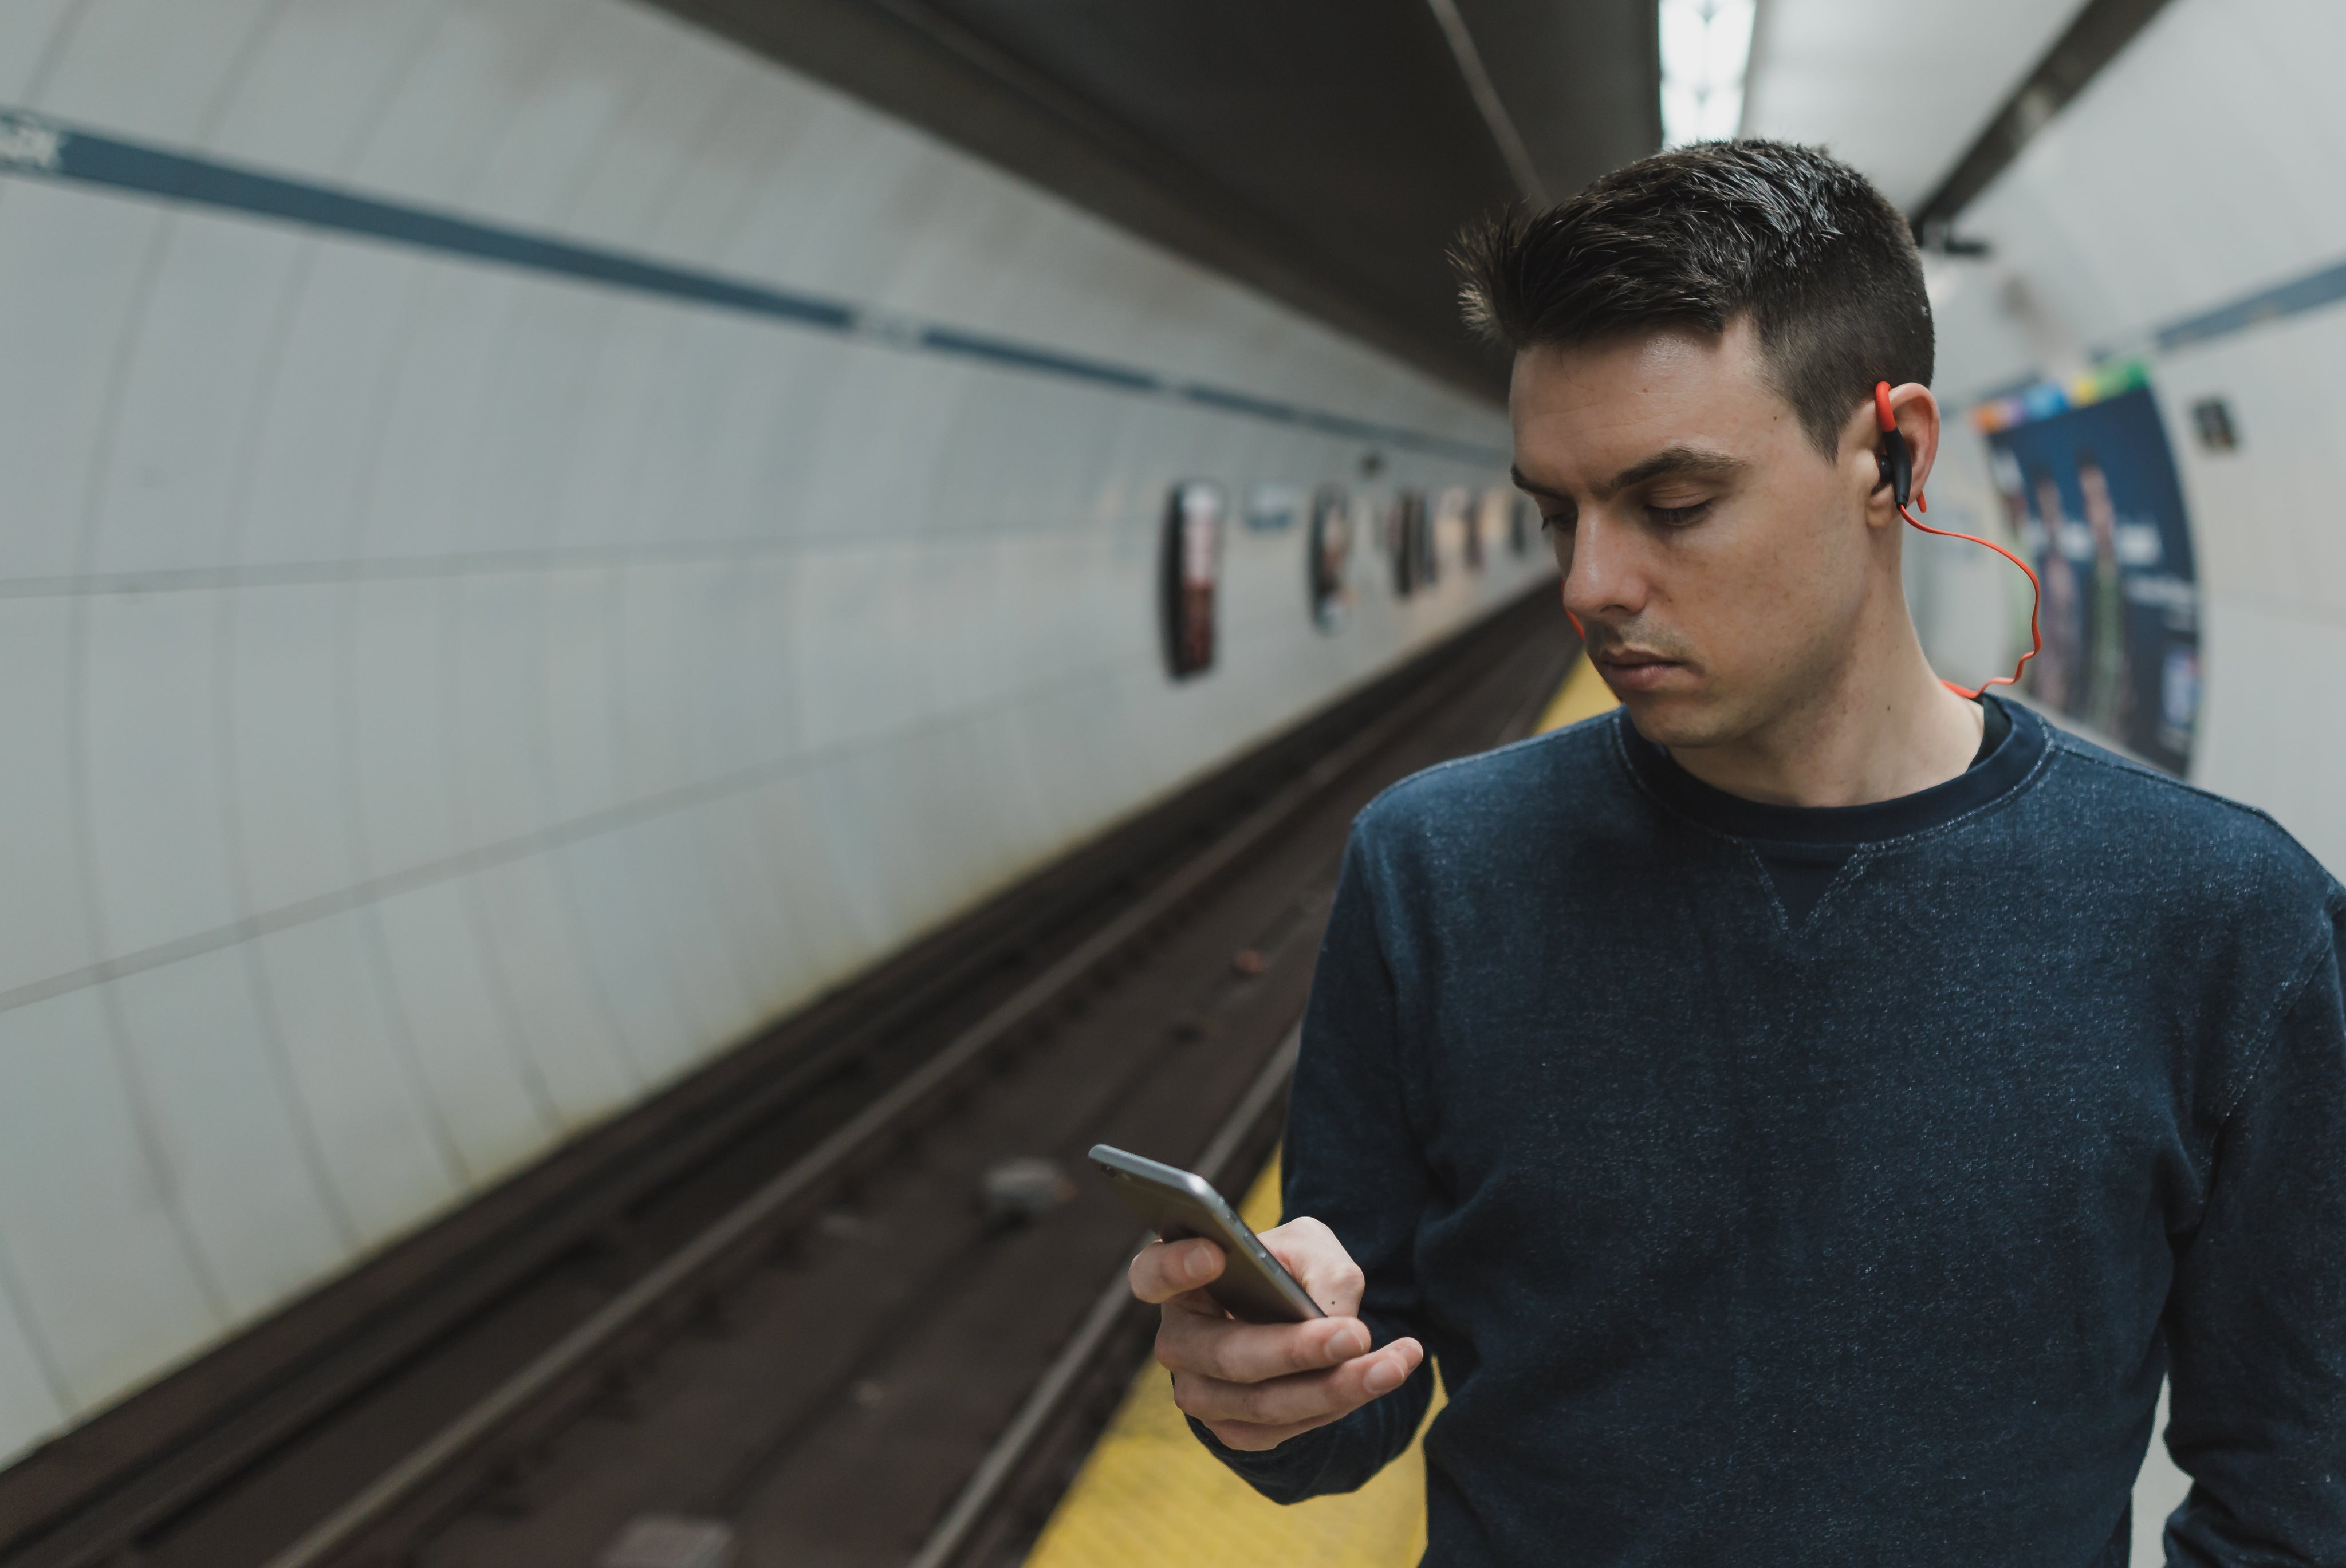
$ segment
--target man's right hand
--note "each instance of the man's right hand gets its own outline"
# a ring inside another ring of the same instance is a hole
[[[1370,1329],[1356,1317],[1362,1288],[1362,1272],[1326,1225],[1302,1217],[1261,1235],[1260,1239],[1329,1316],[1302,1324],[1251,1324],[1234,1319],[1203,1289],[1225,1267],[1221,1248],[1204,1238],[1148,1245],[1134,1259],[1127,1275],[1135,1296],[1162,1308],[1155,1358],[1173,1373],[1176,1403],[1232,1450],[1260,1451],[1331,1421],[1400,1387],[1423,1359],[1420,1342],[1405,1337],[1372,1352]]]

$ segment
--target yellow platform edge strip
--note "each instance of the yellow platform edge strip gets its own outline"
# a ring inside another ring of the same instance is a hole
[[[1535,733],[1547,733],[1609,710],[1619,705],[1584,651],[1576,657],[1570,671],[1540,717]]]
[[[1152,1363],[1142,1370],[1038,1540],[1026,1568],[1224,1568],[1232,1563],[1275,1563],[1286,1568],[1400,1568],[1418,1563],[1425,1549],[1423,1460],[1417,1443],[1358,1492],[1282,1506],[1266,1501],[1211,1457],[1196,1441],[1172,1400],[1168,1374]],[[1254,1183],[1240,1208],[1250,1226],[1260,1231],[1279,1222],[1278,1161],[1275,1157]]]

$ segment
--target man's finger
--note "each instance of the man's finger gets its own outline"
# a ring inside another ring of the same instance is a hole
[[[1310,1421],[1274,1426],[1235,1421],[1210,1421],[1200,1419],[1201,1424],[1227,1447],[1242,1451],[1262,1451],[1275,1447],[1290,1438],[1328,1424],[1336,1418],[1331,1417]]]
[[[1380,1350],[1322,1371],[1300,1373],[1256,1383],[1239,1383],[1196,1373],[1178,1373],[1175,1380],[1176,1400],[1183,1410],[1209,1423],[1231,1421],[1260,1425],[1325,1424],[1401,1386],[1422,1360],[1423,1349],[1414,1339],[1402,1339]]]
[[[1352,1319],[1324,1319],[1303,1324],[1250,1324],[1192,1314],[1168,1312],[1163,1316],[1156,1343],[1156,1359],[1171,1370],[1196,1372],[1227,1381],[1247,1383],[1333,1367],[1368,1352],[1371,1339],[1365,1326]]]
[[[1326,1224],[1311,1217],[1300,1217],[1260,1235],[1264,1245],[1331,1317],[1351,1317],[1358,1312],[1364,1284],[1362,1271]]]
[[[1198,1237],[1170,1243],[1152,1242],[1135,1257],[1128,1269],[1127,1279],[1134,1295],[1143,1302],[1161,1305],[1205,1285],[1219,1276],[1223,1264],[1222,1253],[1218,1246]]]

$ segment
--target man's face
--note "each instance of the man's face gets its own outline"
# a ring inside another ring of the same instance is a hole
[[[1871,574],[1881,570],[1884,547],[1868,521],[1867,499],[1877,484],[1869,408],[1855,410],[1834,460],[1816,450],[1789,402],[1767,382],[1753,331],[1740,321],[1717,340],[1676,331],[1573,349],[1535,348],[1516,356],[1510,402],[1518,482],[1542,507],[1565,579],[1565,604],[1583,626],[1591,659],[1646,738],[1670,747],[1706,747],[1740,740],[1830,690],[1852,646]]]

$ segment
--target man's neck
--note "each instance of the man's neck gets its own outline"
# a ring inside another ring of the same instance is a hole
[[[1967,769],[1982,741],[1984,716],[1980,705],[1953,693],[1933,673],[1902,606],[1892,624],[1868,638],[1825,691],[1749,736],[1714,747],[1670,748],[1673,759],[1692,776],[1725,792],[1752,800],[1799,807],[1850,806],[1901,798],[1953,779]]]

